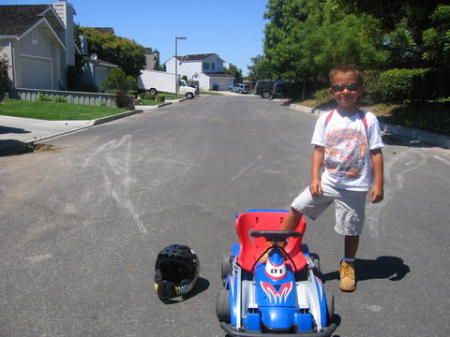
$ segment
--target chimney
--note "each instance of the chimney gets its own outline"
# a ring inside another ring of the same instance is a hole
[[[65,58],[67,66],[75,64],[75,58],[74,35],[74,21],[73,17],[76,13],[73,7],[69,2],[65,1],[59,1],[52,4],[53,7],[60,18],[64,24],[66,28],[64,36],[65,36],[66,53]]]

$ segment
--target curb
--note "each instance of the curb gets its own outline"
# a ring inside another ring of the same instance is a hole
[[[388,134],[422,141],[426,143],[434,145],[448,149],[450,149],[450,137],[443,135],[435,133],[414,128],[407,127],[380,122],[380,128],[383,134]],[[313,114],[318,117],[323,114],[329,112],[324,110],[314,109],[306,106],[302,106],[297,104],[290,104],[289,108],[306,113]]]
[[[93,124],[91,125],[98,125],[109,122],[115,120],[127,117],[138,113],[142,113],[144,111],[142,110],[132,110],[114,115],[101,118],[94,120]]]

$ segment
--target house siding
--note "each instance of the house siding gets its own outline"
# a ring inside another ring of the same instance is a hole
[[[30,74],[26,74],[22,64],[27,60],[35,58],[38,63],[40,59],[43,63],[47,64],[48,63],[43,61],[50,59],[50,75],[46,74],[46,70],[41,69],[41,72],[33,75],[46,77],[48,75],[50,79],[50,84],[45,87],[41,87],[36,89],[58,89],[64,85],[65,80],[64,65],[62,63],[64,51],[60,45],[55,39],[51,32],[46,27],[44,23],[35,28],[37,39],[37,44],[33,44],[32,39],[32,31],[31,31],[18,41],[14,41],[14,57],[16,81],[15,86],[18,87],[30,87],[28,81]],[[43,81],[36,80],[36,82],[43,83],[47,81],[41,80]]]

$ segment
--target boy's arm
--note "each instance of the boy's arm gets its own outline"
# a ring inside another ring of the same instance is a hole
[[[370,150],[373,171],[374,177],[374,183],[371,189],[370,194],[370,201],[373,203],[377,203],[383,200],[384,192],[384,162],[382,153],[381,148]]]
[[[311,182],[309,187],[310,191],[313,196],[318,196],[322,194],[321,179],[321,174],[324,158],[324,146],[315,145],[312,157],[311,164]]]

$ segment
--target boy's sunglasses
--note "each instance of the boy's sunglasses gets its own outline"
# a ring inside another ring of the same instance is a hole
[[[358,83],[350,83],[346,84],[340,84],[331,86],[331,89],[336,92],[340,92],[345,90],[346,89],[349,91],[355,91],[360,87]]]

